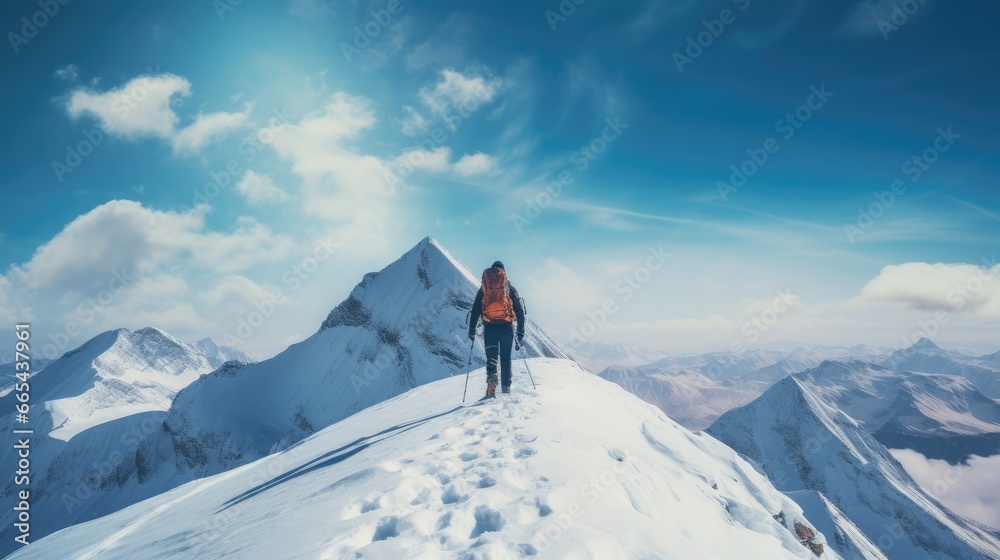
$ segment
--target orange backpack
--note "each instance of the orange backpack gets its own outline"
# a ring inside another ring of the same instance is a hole
[[[517,319],[513,309],[513,302],[509,294],[507,277],[504,269],[491,267],[483,271],[482,280],[483,299],[482,304],[482,321],[487,322],[513,322]]]

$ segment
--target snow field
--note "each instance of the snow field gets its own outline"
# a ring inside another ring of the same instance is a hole
[[[815,558],[775,516],[809,525],[798,508],[730,450],[712,438],[688,432],[639,399],[564,360],[534,358],[530,363],[539,388],[532,391],[520,366],[515,366],[515,392],[481,404],[460,405],[463,375],[424,385],[352,416],[279,453],[225,473],[195,481],[105,517],[63,530],[16,553],[12,558],[90,557],[143,559],[184,557],[269,558],[452,558],[475,559],[538,558]],[[470,394],[477,395],[484,384],[484,371],[476,370],[470,382]]]

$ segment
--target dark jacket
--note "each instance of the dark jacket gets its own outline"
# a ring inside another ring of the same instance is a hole
[[[513,285],[508,284],[508,295],[512,299],[513,309],[516,317],[517,325],[517,336],[520,340],[524,335],[525,329],[525,316],[521,300],[516,289]],[[476,329],[481,318],[482,310],[482,302],[484,295],[482,288],[480,288],[477,293],[470,316],[469,333],[470,338],[474,337]]]

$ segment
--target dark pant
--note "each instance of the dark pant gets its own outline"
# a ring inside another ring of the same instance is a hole
[[[501,386],[507,386],[511,385],[512,373],[511,358],[514,334],[512,323],[484,323],[484,342],[487,362],[486,369],[488,377],[496,375],[498,363],[501,371]]]

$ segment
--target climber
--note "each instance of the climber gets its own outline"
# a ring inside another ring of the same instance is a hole
[[[499,364],[500,374],[500,382],[502,393],[509,393],[512,380],[511,355],[515,339],[513,323],[517,322],[516,339],[516,349],[520,349],[525,332],[525,316],[522,301],[516,289],[508,282],[504,266],[501,261],[496,261],[482,273],[482,286],[476,296],[470,316],[469,333],[469,340],[474,341],[477,327],[481,317],[484,325],[484,344],[486,355],[487,390],[486,398],[494,398],[497,384],[497,370]]]

